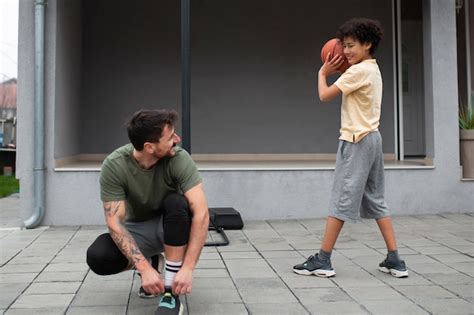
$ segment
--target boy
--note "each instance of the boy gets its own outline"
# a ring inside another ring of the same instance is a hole
[[[295,265],[292,270],[297,274],[330,277],[335,275],[330,259],[335,243],[345,221],[356,221],[359,213],[362,218],[375,218],[385,241],[388,252],[386,259],[379,264],[379,270],[397,277],[407,277],[408,273],[404,261],[400,259],[390,216],[384,198],[384,171],[381,135],[378,130],[381,109],[382,89],[382,80],[378,65],[373,57],[375,51],[383,36],[383,31],[378,21],[364,18],[354,18],[344,23],[338,30],[338,36],[343,43],[345,55],[351,65],[332,86],[327,86],[327,76],[336,73],[344,57],[328,55],[318,74],[318,90],[321,101],[326,102],[342,94],[340,138],[336,161],[335,175],[330,204],[330,212],[327,219],[324,236],[319,253],[309,257],[304,263]]]

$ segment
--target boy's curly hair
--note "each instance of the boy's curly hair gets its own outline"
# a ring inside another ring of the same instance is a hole
[[[345,37],[352,37],[357,40],[362,44],[367,43],[372,43],[371,47],[369,51],[371,55],[373,55],[383,37],[383,30],[379,21],[371,19],[365,18],[354,18],[347,21],[342,25],[338,28],[337,36],[342,42]]]

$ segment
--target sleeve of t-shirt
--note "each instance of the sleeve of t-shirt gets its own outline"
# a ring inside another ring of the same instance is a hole
[[[178,154],[170,160],[171,166],[171,173],[174,180],[184,194],[186,192],[195,186],[202,182],[202,180],[195,163],[190,156],[185,150],[180,150]]]
[[[104,202],[112,201],[125,200],[126,198],[124,188],[121,182],[117,173],[113,171],[113,167],[109,165],[107,159],[102,166],[100,177],[100,184],[101,200]]]
[[[352,66],[345,71],[336,81],[334,84],[341,90],[344,95],[347,95],[360,88],[364,83],[364,75],[362,67]]]

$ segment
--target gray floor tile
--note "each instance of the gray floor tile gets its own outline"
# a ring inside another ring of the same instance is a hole
[[[71,306],[114,306],[127,305],[129,297],[129,290],[124,291],[102,292],[98,292],[82,291],[80,290],[72,302]]]
[[[431,285],[429,286],[394,286],[395,289],[400,292],[405,296],[415,301],[428,298],[439,299],[456,298],[456,296],[451,293],[443,288],[435,285]]]
[[[426,299],[421,299],[417,301],[419,305],[426,309],[433,314],[474,314],[474,309],[473,304],[461,299],[456,298],[450,299],[444,299],[428,298]]]
[[[270,314],[275,315],[305,315],[310,314],[304,308],[301,304],[297,303],[280,304],[270,303],[263,303],[253,304],[251,303],[247,305],[251,315],[266,315]]]
[[[23,294],[25,295],[38,294],[75,294],[82,282],[33,282]]]
[[[11,307],[12,309],[17,308],[37,309],[42,308],[52,309],[57,308],[66,308],[70,303],[74,297],[74,294],[37,294],[33,295],[21,295],[15,302]]]
[[[246,278],[244,279],[240,278],[235,280],[239,292],[242,298],[245,303],[296,303],[297,301],[293,294],[280,279],[258,278]]]
[[[219,315],[223,314],[230,315],[247,315],[248,313],[243,303],[205,303],[203,304],[193,304],[189,305],[189,315]]]
[[[336,302],[330,302],[318,303],[304,304],[306,308],[310,311],[311,314],[366,314],[370,314],[365,309],[355,302],[349,301],[340,301]]]
[[[296,296],[299,300],[299,301],[305,305],[314,303],[325,302],[348,301],[352,301],[352,298],[340,288],[337,287],[333,288],[318,288],[296,289],[292,290]]]
[[[408,315],[415,315],[430,314],[424,310],[414,303],[409,300],[405,299],[401,300],[374,300],[362,301],[361,304],[373,314],[394,315],[401,315],[399,314]]]
[[[66,314],[69,315],[121,315],[121,314],[125,315],[127,307],[125,305],[123,306],[97,306],[89,307],[91,306],[77,307],[71,307],[67,310]]]

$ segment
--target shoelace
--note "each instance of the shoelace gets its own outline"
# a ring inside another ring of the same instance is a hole
[[[314,256],[315,255],[312,255],[308,257],[304,264],[308,263],[313,260]]]

